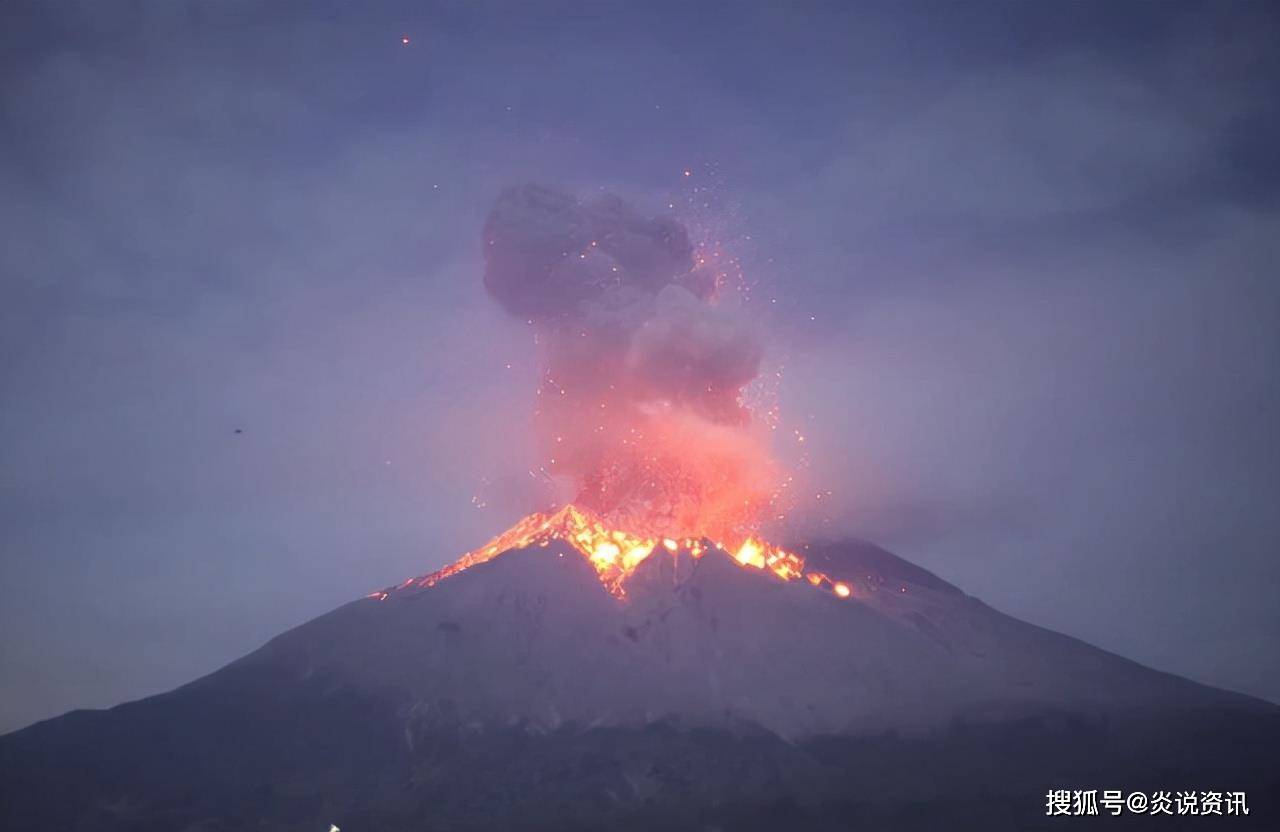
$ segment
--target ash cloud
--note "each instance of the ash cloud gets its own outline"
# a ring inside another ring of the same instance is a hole
[[[485,288],[508,312],[533,324],[547,341],[546,371],[552,385],[569,393],[612,391],[616,398],[669,402],[721,423],[741,422],[745,415],[736,400],[740,389],[758,374],[763,351],[745,321],[712,302],[716,282],[696,264],[688,230],[674,219],[644,216],[619,197],[606,196],[585,202],[546,187],[528,185],[504,190],[484,225]]]
[[[646,216],[618,196],[602,196],[585,201],[546,187],[527,185],[506,189],[499,197],[483,229],[484,287],[505,310],[534,327],[543,371],[537,422],[552,473],[574,478],[580,500],[614,482],[614,492],[635,500],[636,479],[672,479],[668,470],[657,474],[654,444],[671,433],[655,424],[656,419],[684,424],[681,453],[691,445],[725,447],[724,433],[749,429],[749,414],[739,401],[740,390],[759,374],[763,350],[747,320],[727,304],[716,303],[717,279],[709,268],[701,267],[687,228],[671,218]],[[714,428],[717,440],[689,438],[700,424],[706,437]],[[603,510],[615,509],[618,498],[594,501]],[[650,443],[643,454],[629,454],[639,441]],[[760,456],[760,447],[753,443],[741,456]]]
[[[588,307],[599,302],[611,307],[653,297],[662,287],[680,282],[694,272],[693,247],[686,229],[673,219],[644,217],[619,197],[606,195],[585,203],[568,194],[534,184],[505,189],[490,213],[484,228],[485,286],[493,297],[511,314],[544,323],[564,322],[582,317]],[[710,287],[701,287],[702,298],[708,296]]]

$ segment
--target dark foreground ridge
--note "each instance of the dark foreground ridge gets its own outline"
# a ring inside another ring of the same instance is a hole
[[[559,545],[510,553],[413,595],[354,602],[284,634],[245,658],[175,691],[103,711],[77,711],[0,738],[0,828],[17,830],[328,830],[330,822],[350,830],[646,829],[1020,829],[1093,827],[1276,829],[1280,708],[1157,672],[1079,642],[1003,616],[928,573],[874,547],[852,543],[812,548],[809,556],[858,590],[845,600],[712,559],[651,558],[631,580],[625,604],[609,596],[584,560]],[[1045,792],[1066,789],[1247,791],[1250,816],[1045,818]]]

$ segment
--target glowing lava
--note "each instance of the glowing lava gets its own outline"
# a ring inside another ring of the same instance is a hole
[[[675,538],[639,535],[611,528],[594,512],[569,505],[552,514],[532,513],[481,547],[465,554],[453,563],[438,571],[422,577],[409,579],[392,590],[373,593],[370,597],[384,600],[391,591],[413,587],[428,588],[460,572],[513,550],[547,546],[553,541],[563,541],[583,555],[595,569],[603,585],[618,599],[625,598],[625,583],[640,563],[661,549],[672,555],[684,552],[697,559],[714,552],[729,556],[743,568],[756,570],[784,581],[805,580],[812,585],[832,592],[843,599],[853,594],[847,584],[834,582],[821,572],[805,571],[804,558],[751,536],[733,548],[706,538]]]

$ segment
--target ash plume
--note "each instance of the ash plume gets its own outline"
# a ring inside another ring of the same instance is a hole
[[[763,348],[745,319],[717,300],[718,281],[710,268],[700,266],[687,228],[671,218],[645,216],[616,195],[584,200],[549,188],[529,185],[505,189],[488,216],[483,233],[485,289],[507,312],[533,326],[543,369],[536,420],[551,476],[570,479],[576,500],[600,511],[636,515],[670,533],[704,530],[688,526],[740,527],[770,499],[768,451],[739,399],[742,388],[758,375]]]

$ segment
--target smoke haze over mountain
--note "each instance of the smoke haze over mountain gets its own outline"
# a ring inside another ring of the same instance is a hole
[[[332,4],[8,3],[0,13],[2,113],[0,362],[0,731],[79,706],[106,706],[185,682],[355,595],[443,565],[527,512],[544,439],[529,418],[543,369],[521,291],[499,305],[485,290],[481,229],[506,187],[540,181],[589,205],[617,193],[634,207],[618,225],[670,230],[714,221],[754,287],[742,318],[767,322],[768,344],[752,341],[765,373],[778,366],[781,413],[806,433],[813,495],[793,517],[797,536],[868,536],[1016,616],[1195,680],[1280,700],[1277,520],[1280,314],[1278,19],[1265,4],[875,4]],[[716,425],[733,421],[723,398],[704,399],[694,380],[721,373],[726,386],[756,371],[746,341],[683,376],[667,370],[743,335],[738,324],[709,321],[682,242],[670,248],[637,231],[645,252],[668,252],[679,280],[653,265],[634,269],[650,329],[636,328],[629,350],[596,349]]]
[[[741,403],[742,389],[759,374],[762,347],[747,317],[724,301],[739,287],[728,285],[733,275],[717,252],[698,254],[685,226],[669,217],[645,217],[616,195],[605,195],[585,203],[572,196],[537,185],[506,188],[486,220],[482,236],[485,288],[508,311],[531,326],[542,373],[534,413],[544,455],[539,473],[571,479],[570,498],[602,511],[619,513],[669,536],[721,535],[753,526],[770,502],[777,473],[759,425],[751,426],[752,414]]]

